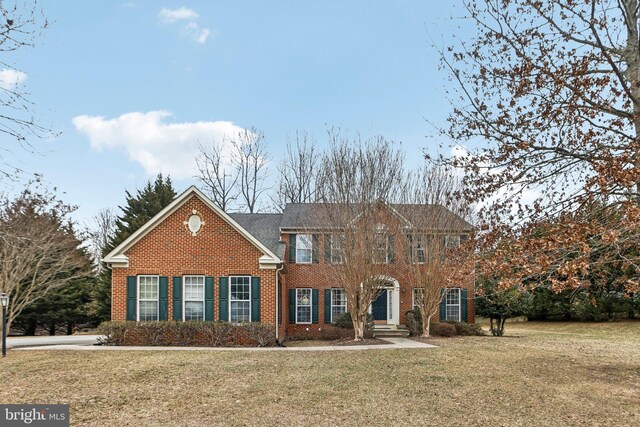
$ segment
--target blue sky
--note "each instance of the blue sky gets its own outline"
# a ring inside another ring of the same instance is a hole
[[[160,170],[171,175],[179,191],[196,182],[191,174],[194,146],[235,129],[254,126],[264,131],[274,167],[280,159],[286,136],[305,129],[324,146],[327,125],[366,135],[378,133],[403,144],[410,164],[418,163],[425,148],[435,153],[439,141],[425,118],[443,126],[450,108],[445,95],[446,75],[438,69],[437,53],[428,45],[429,34],[446,44],[460,22],[449,18],[462,14],[460,4],[437,1],[231,1],[225,2],[89,1],[41,0],[41,6],[51,23],[36,48],[18,52],[8,61],[28,76],[21,84],[33,100],[40,122],[62,133],[56,140],[35,142],[40,155],[16,151],[18,164],[27,171],[42,173],[47,182],[63,191],[65,201],[79,205],[77,218],[86,223],[99,209],[123,204],[125,189],[133,191]],[[10,147],[14,142],[0,139],[0,144]]]

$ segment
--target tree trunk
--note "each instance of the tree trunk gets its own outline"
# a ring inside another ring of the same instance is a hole
[[[362,341],[364,338],[364,332],[366,320],[366,313],[363,315],[359,313],[355,313],[354,317],[352,313],[352,321],[354,329],[354,341]]]
[[[66,333],[67,335],[71,335],[73,334],[73,330],[74,324],[73,322],[67,322],[67,328]]]
[[[50,336],[54,336],[56,332],[56,324],[55,322],[51,322],[49,325],[49,334]]]
[[[24,334],[26,336],[34,336],[36,333],[37,326],[37,322],[35,321],[30,321],[28,325],[25,329]]]
[[[424,316],[423,319],[422,323],[423,327],[423,332],[422,337],[430,337],[430,326],[431,316]]]

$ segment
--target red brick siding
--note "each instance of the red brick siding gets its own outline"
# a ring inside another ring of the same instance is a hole
[[[275,324],[275,312],[276,270],[260,270],[258,260],[263,254],[249,241],[219,216],[197,197],[193,196],[128,250],[124,253],[129,259],[129,268],[113,268],[112,291],[112,320],[126,320],[126,277],[144,274],[151,274],[169,277],[169,319],[172,319],[172,277],[192,274],[210,276],[214,276],[214,320],[219,318],[219,277],[234,275],[261,276],[261,322]],[[198,235],[193,237],[183,223],[191,215],[193,210],[197,210],[204,223]]]

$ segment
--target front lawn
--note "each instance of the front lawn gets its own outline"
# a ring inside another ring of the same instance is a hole
[[[535,323],[507,325],[508,338],[470,337],[432,339],[439,349],[312,352],[103,351],[11,351],[1,365],[0,403],[71,403],[72,425],[278,425],[402,425],[640,425],[640,322],[600,324]]]

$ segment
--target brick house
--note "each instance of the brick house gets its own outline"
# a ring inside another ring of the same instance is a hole
[[[348,309],[345,296],[338,283],[330,283],[322,269],[331,268],[337,254],[332,250],[331,235],[319,224],[314,224],[312,232],[306,221],[314,208],[314,204],[289,204],[282,214],[225,213],[200,191],[192,186],[105,257],[104,261],[112,270],[112,320],[222,320],[234,322],[260,322],[274,325],[279,340],[296,333],[319,334]],[[386,247],[392,255],[385,255],[386,287],[370,308],[378,329],[395,329],[405,323],[405,313],[413,307],[414,289],[404,280],[406,264],[410,258],[401,249]],[[474,321],[473,276],[457,287],[446,289],[446,296],[440,306],[439,320]],[[472,233],[472,226],[456,216],[455,220],[463,227],[461,235],[447,235],[445,229],[432,231],[455,244]],[[436,208],[448,215],[455,215],[440,206],[424,206],[426,216]]]

